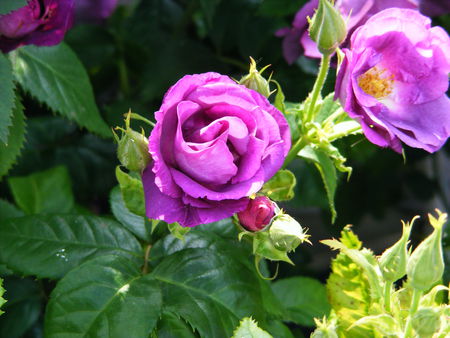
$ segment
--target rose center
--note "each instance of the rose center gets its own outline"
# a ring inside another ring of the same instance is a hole
[[[372,96],[378,99],[383,98],[389,95],[393,91],[394,75],[392,74],[387,74],[386,70],[373,67],[365,73],[358,77],[358,84],[361,89],[367,94]]]

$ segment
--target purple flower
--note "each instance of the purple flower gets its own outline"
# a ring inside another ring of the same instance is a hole
[[[78,21],[98,23],[108,18],[112,13],[118,4],[118,0],[77,0],[76,5],[76,19],[78,23]]]
[[[153,160],[142,175],[146,200],[146,213],[149,218],[163,220],[169,223],[176,222],[183,226],[194,226],[223,219],[247,208],[249,196],[259,191],[264,183],[272,177],[282,165],[290,146],[290,134],[287,122],[283,115],[260,94],[243,86],[238,84],[229,78],[216,73],[205,73],[194,75],[188,75],[179,80],[165,95],[161,108],[155,114],[157,122],[149,139],[149,150]]]
[[[49,46],[58,44],[62,41],[66,32],[71,26],[73,21],[74,3],[75,0],[29,0],[27,5],[8,14],[0,16],[0,50],[5,53],[24,45],[32,44],[40,46]]]
[[[365,25],[358,28],[351,37],[351,49],[344,49],[345,57],[339,71],[336,83],[335,94],[340,100],[346,112],[361,123],[365,135],[372,143],[384,147],[390,147],[399,153],[402,149],[401,142],[413,147],[424,149],[429,152],[435,152],[445,143],[450,134],[450,100],[445,94],[448,88],[448,74],[450,70],[450,40],[446,32],[441,27],[431,27],[430,19],[413,10],[393,8],[383,11],[370,18]]]
[[[431,17],[443,15],[448,14],[450,13],[450,2],[447,0],[421,0],[420,3],[420,10],[423,14]]]
[[[254,199],[250,199],[246,209],[242,211],[237,214],[239,221],[242,226],[250,231],[258,231],[264,229],[268,225],[275,214],[274,209],[274,205],[268,197],[264,196],[259,196]]]
[[[309,0],[297,13],[291,27],[282,28],[275,33],[276,36],[283,37],[283,53],[284,57],[289,64],[294,63],[300,55],[304,54],[305,56],[313,58],[320,58],[321,54],[317,48],[316,43],[311,40],[308,33],[308,25],[306,17],[312,17],[314,11],[318,6],[319,0]],[[418,0],[336,0],[336,6],[342,14],[344,18],[348,18],[347,24],[348,36],[358,27],[363,24],[373,15],[385,9],[394,7],[416,9],[418,8]]]

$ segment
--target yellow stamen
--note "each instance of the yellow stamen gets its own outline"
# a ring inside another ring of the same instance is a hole
[[[373,67],[363,74],[358,78],[358,84],[363,91],[367,94],[372,96],[378,99],[383,98],[389,95],[393,91],[394,75],[392,74],[390,75],[384,74],[386,70]]]

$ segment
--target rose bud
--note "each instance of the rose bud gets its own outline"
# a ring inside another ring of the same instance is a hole
[[[379,259],[380,268],[384,278],[386,281],[393,282],[403,277],[406,273],[406,268],[407,260],[409,256],[408,251],[408,241],[411,231],[412,225],[403,223],[403,232],[402,236],[399,241],[385,251],[383,253]]]
[[[264,229],[268,225],[269,225],[274,215],[274,204],[270,199],[265,196],[258,196],[254,199],[250,199],[246,209],[238,213],[237,214],[240,224],[245,228],[250,231],[258,231]]]
[[[430,223],[434,228],[433,233],[426,238],[414,251],[409,258],[407,264],[407,274],[410,285],[417,290],[425,291],[432,287],[435,283],[441,279],[444,271],[444,264],[442,246],[442,229],[447,219],[447,214],[439,212],[438,213],[439,218],[437,219],[430,215],[429,216]]]
[[[428,307],[426,308],[422,308],[417,311],[414,315],[411,322],[412,326],[416,333],[420,337],[431,337],[440,330],[442,324],[441,317],[441,308],[432,308]]]
[[[131,113],[129,113],[125,121],[126,128],[124,129],[119,127],[115,128],[123,133],[120,138],[114,133],[114,136],[118,144],[117,152],[120,163],[129,170],[132,171],[142,172],[146,167],[150,160],[150,155],[148,151],[148,141],[144,133],[138,133],[130,128],[130,119]]]
[[[50,46],[58,44],[62,41],[67,30],[72,26],[74,11],[74,0],[28,0],[27,5],[5,15],[0,15],[0,50],[5,53],[24,45],[33,44],[39,46]]]
[[[274,246],[279,250],[283,251],[288,252],[292,251],[296,249],[298,245],[305,241],[308,241],[308,237],[299,223],[295,219],[288,215],[281,212],[273,219],[269,232],[270,238]]]
[[[262,75],[265,69],[269,68],[269,65],[265,66],[261,71],[258,71],[256,67],[256,63],[254,59],[250,57],[251,62],[250,65],[249,73],[241,78],[239,84],[243,85],[250,89],[254,90],[258,92],[266,97],[269,97],[271,93],[270,91],[270,87],[268,82]]]
[[[310,22],[309,34],[311,39],[316,43],[319,50],[322,54],[328,55],[333,54],[338,46],[345,40],[347,33],[346,24],[339,11],[327,0],[320,0],[318,9]]]

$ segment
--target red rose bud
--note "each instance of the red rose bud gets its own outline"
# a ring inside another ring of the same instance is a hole
[[[257,231],[261,230],[270,224],[271,220],[274,215],[274,205],[270,199],[265,196],[259,196],[254,199],[250,199],[246,209],[238,213],[237,215],[241,225],[248,230],[253,231]]]

